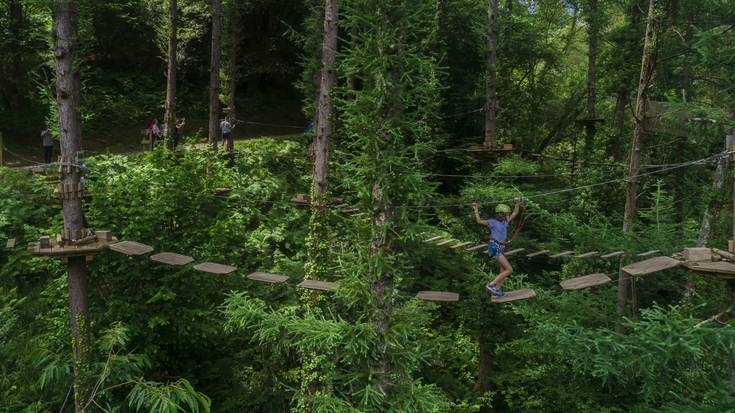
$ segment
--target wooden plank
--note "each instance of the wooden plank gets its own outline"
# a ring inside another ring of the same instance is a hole
[[[531,289],[521,289],[519,290],[511,291],[507,292],[504,296],[500,297],[494,296],[491,297],[491,301],[495,303],[502,303],[514,301],[519,300],[529,299],[535,297],[536,295],[535,291]]]
[[[420,291],[415,298],[426,301],[449,302],[454,302],[459,301],[459,294],[452,292],[430,291]]]
[[[609,253],[600,256],[600,258],[605,259],[619,256],[625,254],[625,251],[617,251]]]
[[[226,275],[238,269],[236,267],[222,264],[209,262],[208,262],[198,264],[193,267],[195,270],[208,273]]]
[[[105,230],[98,230],[94,232],[96,233],[95,234],[99,240],[109,242],[113,240],[113,237],[111,231]]]
[[[189,264],[195,260],[191,257],[175,253],[167,252],[161,252],[150,257],[151,260],[168,265],[172,265],[179,266]]]
[[[451,247],[452,249],[456,249],[464,247],[473,243],[474,242],[463,242],[459,244],[457,244]]]
[[[110,249],[116,252],[132,256],[138,256],[146,254],[151,252],[155,249],[153,247],[140,243],[132,241],[123,241],[110,245]]]
[[[6,243],[6,244],[5,248],[9,250],[15,248],[16,242],[16,240],[14,239],[8,239]]]
[[[730,253],[726,251],[715,248],[714,249],[713,247],[712,252],[720,256],[725,259],[734,260],[735,260],[735,254]]]
[[[582,259],[586,258],[593,257],[599,254],[599,252],[597,251],[593,251],[585,253],[575,256],[574,258]]]
[[[509,256],[511,256],[519,253],[525,251],[525,248],[517,248],[510,251],[504,253],[504,255]]]
[[[299,288],[308,289],[323,291],[331,291],[336,290],[339,286],[339,284],[334,282],[327,282],[315,280],[304,280],[296,286]]]
[[[622,271],[632,276],[639,276],[651,274],[675,267],[681,264],[680,261],[665,256],[661,256],[638,262],[628,265],[622,268]]]
[[[487,248],[488,244],[487,243],[485,244],[480,244],[470,248],[468,248],[464,251],[468,251],[468,252],[480,250]]]
[[[218,196],[222,196],[229,195],[232,191],[232,189],[230,188],[223,187],[219,188],[215,188],[213,191],[214,194]]]
[[[716,262],[696,262],[684,263],[685,266],[693,271],[700,272],[716,274],[730,278],[735,275],[735,263],[728,262],[724,261],[720,261]]]
[[[253,272],[246,277],[251,280],[275,284],[278,283],[285,283],[290,277],[282,275],[260,272]]]
[[[550,256],[550,258],[558,258],[568,256],[574,254],[574,251],[567,250],[560,253],[555,254]]]
[[[425,240],[423,241],[429,243],[443,238],[443,236],[439,235],[441,236],[435,236]]]
[[[649,250],[651,251],[644,252],[637,255],[639,257],[647,257],[653,255],[654,255],[660,252],[659,250]]]
[[[685,248],[683,252],[683,256],[685,261],[697,262],[704,261],[712,261],[712,250],[708,248]]]
[[[611,282],[610,277],[605,274],[595,273],[596,274],[591,274],[580,277],[565,280],[560,283],[560,286],[565,290],[577,290],[591,287],[604,284]]]
[[[528,254],[525,256],[531,258],[546,254],[551,251],[549,250],[543,250]]]
[[[456,239],[447,239],[449,240],[445,240],[436,244],[438,246],[443,246],[453,242],[458,242],[458,240]]]

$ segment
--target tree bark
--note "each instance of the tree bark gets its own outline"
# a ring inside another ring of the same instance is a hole
[[[238,25],[238,20],[239,16],[238,9],[238,3],[234,1],[230,4],[228,35],[228,113],[233,123],[236,123],[237,117],[236,110],[237,83],[239,79],[237,62],[239,34]],[[234,139],[227,142],[227,150],[230,154],[234,152]]]
[[[56,88],[59,119],[62,166],[60,176],[61,183],[79,185],[81,174],[80,169],[69,164],[76,164],[76,156],[81,147],[81,119],[79,111],[80,97],[80,77],[78,57],[77,22],[77,9],[75,0],[53,0],[53,33],[56,76]],[[87,403],[91,387],[89,381],[89,371],[91,360],[91,342],[87,279],[87,270],[85,257],[70,257],[67,264],[74,366],[75,412],[81,412]],[[63,236],[65,240],[78,239],[84,234],[81,198],[62,199],[64,225]]]
[[[599,12],[597,0],[588,0],[588,60],[587,83],[587,119],[593,119],[597,118],[596,109],[597,89],[596,60],[598,49],[599,27]],[[596,132],[596,126],[594,122],[590,121],[585,126],[585,153],[588,154],[591,152]]]
[[[655,0],[649,0],[646,30],[644,40],[644,45],[638,89],[634,113],[635,117],[635,123],[627,175],[625,209],[623,223],[623,232],[628,233],[632,232],[637,209],[636,205],[638,185],[638,176],[640,169],[641,144],[644,133],[644,120],[648,98],[648,90],[653,77],[655,62],[655,38],[656,34],[654,13],[655,7]],[[618,280],[618,293],[617,312],[622,318],[626,313],[628,288],[629,284],[627,276],[621,275]],[[624,331],[620,323],[615,329],[619,332]]]
[[[9,44],[11,48],[13,74],[11,82],[12,86],[11,93],[11,109],[18,110],[22,107],[22,103],[24,94],[24,87],[26,76],[23,66],[22,59],[24,51],[23,43],[25,20],[24,16],[23,5],[20,0],[9,0],[9,29],[11,38]]]
[[[219,136],[219,115],[220,111],[219,90],[220,77],[219,75],[221,51],[222,0],[212,0],[211,7],[212,23],[211,44],[210,67],[209,98],[209,120],[208,135],[209,143],[213,149],[217,149],[217,143]]]
[[[484,146],[489,147],[496,147],[497,131],[497,113],[499,108],[499,104],[497,96],[497,57],[498,17],[498,0],[488,0],[487,9],[488,22],[487,45],[487,64],[486,87],[486,101],[484,109],[485,117]]]
[[[717,220],[722,204],[722,197],[720,194],[724,194],[725,190],[726,174],[728,162],[728,157],[721,157],[717,165],[712,186],[712,193],[718,194],[709,204],[702,217],[697,243],[697,247],[702,247],[706,246],[707,242],[711,240],[713,235],[713,223]]]
[[[492,356],[493,352],[491,339],[492,337],[491,331],[483,326],[480,332],[479,340],[478,375],[476,387],[477,390],[481,395],[491,390],[491,383],[490,378],[492,371]],[[486,320],[490,320],[492,317],[486,316],[480,318]],[[480,302],[482,306],[487,307],[487,303]],[[487,311],[485,308],[483,312]]]
[[[176,86],[177,76],[177,0],[169,0],[169,30],[170,28],[167,58],[168,62],[167,75],[167,88],[164,121],[167,126],[166,143],[169,148],[175,147],[176,143],[174,138],[177,132],[176,127],[176,96],[177,90]]]
[[[382,394],[388,394],[392,383],[390,376],[390,366],[388,354],[388,335],[393,312],[393,293],[394,275],[390,272],[379,271],[375,267],[371,281],[371,289],[376,316],[374,320],[374,327],[378,335],[376,342],[376,355],[371,370],[372,374],[376,377],[376,385]],[[378,211],[373,217],[373,240],[371,250],[373,262],[381,261],[380,256],[385,254],[388,242],[386,227],[393,217],[392,209],[384,205],[383,193],[378,183],[374,185],[373,192],[373,203],[378,206]]]
[[[598,45],[599,29],[598,5],[597,0],[589,0],[588,21],[588,60],[587,83],[587,115],[588,119],[596,118],[597,79],[596,74],[596,61]]]
[[[321,78],[319,90],[317,125],[315,144],[315,152],[313,186],[314,195],[312,199],[319,208],[323,207],[323,198],[328,188],[328,177],[329,147],[333,129],[332,120],[332,101],[331,96],[335,78],[335,66],[337,42],[337,24],[339,8],[339,0],[325,0],[325,7],[321,64]]]

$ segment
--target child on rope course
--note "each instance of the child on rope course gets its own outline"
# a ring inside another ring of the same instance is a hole
[[[487,226],[490,232],[490,239],[488,245],[488,255],[498,261],[501,271],[494,280],[486,284],[486,288],[495,296],[501,296],[505,295],[501,288],[506,278],[513,272],[513,268],[504,254],[504,249],[507,242],[508,226],[509,222],[516,218],[520,212],[521,204],[519,199],[514,199],[515,207],[511,212],[511,207],[506,204],[500,204],[495,208],[496,216],[485,220],[481,219],[476,202],[472,203],[476,221],[480,225]]]

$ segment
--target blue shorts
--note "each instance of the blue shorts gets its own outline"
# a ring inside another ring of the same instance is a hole
[[[493,240],[491,240],[488,245],[488,255],[492,258],[496,259],[499,257],[504,255],[504,245],[497,242]]]

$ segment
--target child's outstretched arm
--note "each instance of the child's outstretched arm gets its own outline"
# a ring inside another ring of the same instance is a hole
[[[516,218],[520,211],[520,208],[522,208],[521,204],[518,198],[515,198],[514,201],[515,204],[514,209],[511,215],[509,216],[508,221],[509,222]]]
[[[474,211],[475,218],[477,223],[484,226],[487,226],[487,222],[486,220],[482,220],[480,217],[476,201],[471,204]]]

